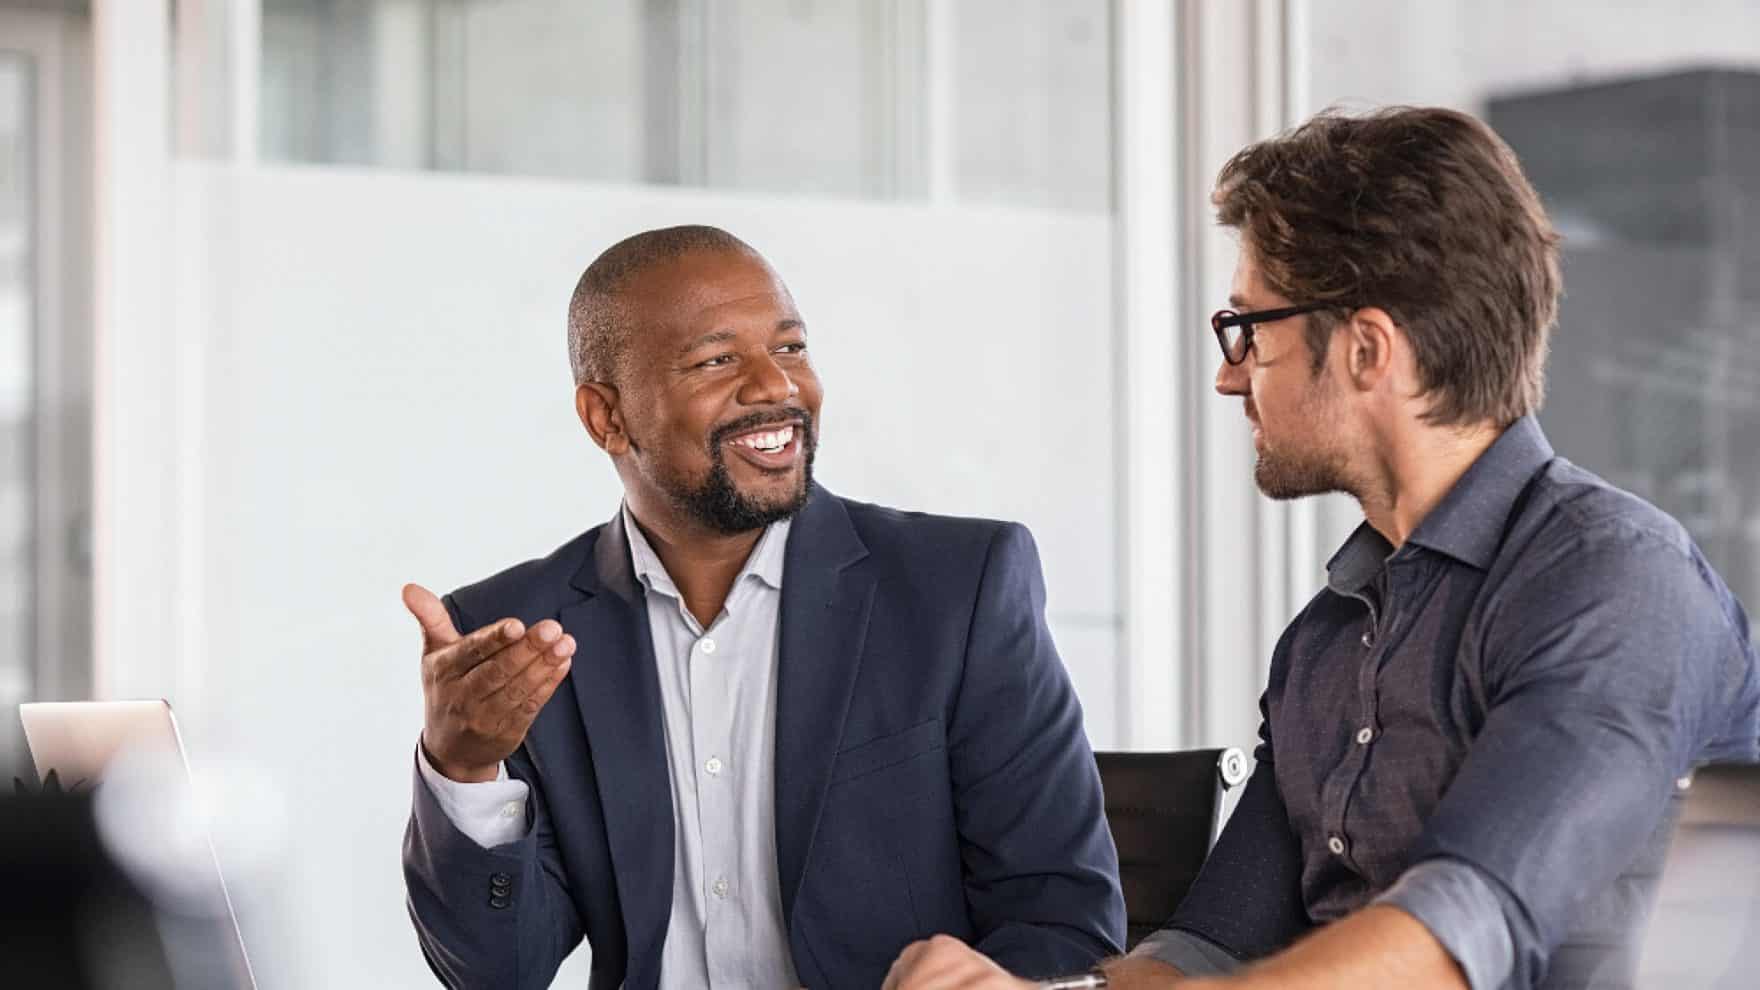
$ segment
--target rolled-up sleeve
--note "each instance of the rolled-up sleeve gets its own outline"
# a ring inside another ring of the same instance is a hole
[[[1552,952],[1576,926],[1588,898],[1607,889],[1650,840],[1669,812],[1673,781],[1685,771],[1720,715],[1726,681],[1737,672],[1742,653],[1722,615],[1717,593],[1687,550],[1651,534],[1609,526],[1579,534],[1568,544],[1537,553],[1479,632],[1485,663],[1486,717],[1465,759],[1412,852],[1412,861],[1447,860],[1464,864],[1498,895],[1511,946],[1510,983],[1530,987],[1541,980]],[[1408,894],[1417,910],[1433,912],[1439,940],[1465,947],[1483,934],[1475,921],[1459,921],[1467,930],[1455,931],[1451,904],[1466,888],[1425,883]]]
[[[1376,898],[1376,902],[1398,907],[1423,924],[1460,966],[1472,990],[1493,990],[1504,985],[1512,969],[1514,949],[1501,901],[1490,881],[1468,863],[1447,859],[1433,859],[1417,864],[1405,871],[1392,887]]]
[[[1152,958],[1172,966],[1186,977],[1199,977],[1228,975],[1244,964],[1222,948],[1194,933],[1172,928],[1164,928],[1149,935],[1128,953],[1129,956]]]

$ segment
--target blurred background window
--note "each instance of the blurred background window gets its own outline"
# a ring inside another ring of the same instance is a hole
[[[35,462],[34,449],[34,318],[32,184],[32,63],[21,53],[0,50],[0,712],[11,713],[17,703],[33,697],[35,620],[33,601],[36,592],[34,551]],[[11,771],[17,761],[19,729],[14,718],[2,718],[6,766],[0,769]]]
[[[26,700],[61,700],[88,696],[92,689],[92,588],[88,533],[92,503],[91,350],[89,72],[83,5],[70,3],[0,4],[0,713]],[[0,720],[0,781],[29,767],[21,730],[15,717]]]
[[[1412,4],[1381,0],[1343,0],[1312,5],[1312,108],[1393,102],[1445,104],[1481,115],[1511,144],[1563,235],[1564,297],[1548,370],[1548,393],[1541,421],[1560,454],[1655,503],[1684,523],[1716,569],[1750,608],[1760,599],[1760,6],[1748,0],[1696,0],[1680,3],[1613,2],[1594,5],[1486,0]]]
[[[665,184],[886,200],[946,199],[1104,212],[1110,204],[1109,112],[1110,71],[1108,6],[1088,0],[872,0],[603,0],[266,0],[262,11],[261,146],[265,159]]]

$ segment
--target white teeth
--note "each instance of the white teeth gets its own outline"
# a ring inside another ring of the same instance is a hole
[[[793,438],[795,429],[791,426],[775,431],[751,434],[738,438],[735,442],[763,452],[777,452],[786,446]]]

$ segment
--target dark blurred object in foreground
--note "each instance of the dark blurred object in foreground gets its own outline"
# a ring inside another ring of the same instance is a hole
[[[124,987],[145,990],[170,990],[174,986],[151,904],[115,864],[101,842],[93,817],[91,794],[46,793],[0,795],[0,889],[8,893],[0,902],[0,982],[10,988],[54,988],[58,990],[110,990]]]

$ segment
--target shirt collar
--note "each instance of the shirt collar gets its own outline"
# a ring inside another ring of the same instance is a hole
[[[1451,556],[1481,570],[1487,569],[1496,555],[1514,504],[1539,470],[1556,455],[1535,418],[1530,415],[1517,420],[1483,453],[1409,537],[1409,542]]]
[[[1361,590],[1376,574],[1393,550],[1391,543],[1365,521],[1360,524],[1352,534],[1326,564],[1329,588],[1340,595],[1352,595]]]
[[[1407,542],[1450,556],[1482,570],[1489,567],[1500,544],[1509,515],[1517,498],[1536,474],[1555,454],[1533,415],[1518,419],[1480,456],[1410,536]],[[1327,563],[1328,587],[1341,594],[1352,594],[1366,586],[1394,550],[1390,542],[1366,522],[1359,526]]]
[[[748,577],[753,577],[773,589],[780,590],[787,539],[792,520],[784,519],[768,525],[733,584],[737,588]],[[621,518],[631,550],[632,565],[637,578],[648,588],[679,599],[681,595],[662,562],[635,521],[625,501],[621,510]]]

